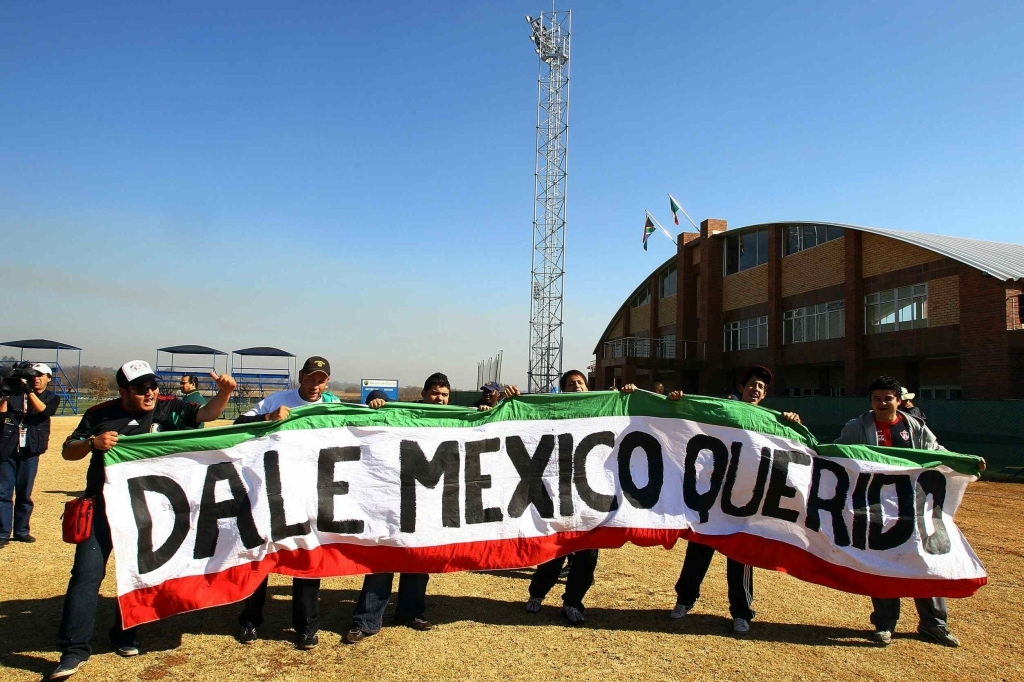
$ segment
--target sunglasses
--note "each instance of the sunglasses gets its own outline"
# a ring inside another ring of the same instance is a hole
[[[159,391],[159,384],[155,382],[151,382],[144,384],[130,384],[127,389],[133,394],[141,396],[151,391],[155,392]]]

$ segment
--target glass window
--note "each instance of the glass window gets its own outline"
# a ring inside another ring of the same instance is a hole
[[[675,264],[671,265],[662,272],[660,278],[659,297],[663,298],[677,294],[677,268]]]
[[[840,300],[831,302],[812,305],[791,310],[784,312],[783,329],[783,344],[797,343],[838,338],[844,337],[845,333],[844,301]]]
[[[758,247],[757,231],[744,233],[741,237],[739,259],[739,270],[745,270],[754,267],[758,264],[757,255],[757,245]]]
[[[723,324],[723,350],[728,351],[742,350],[767,347],[767,316],[759,317]]]
[[[867,333],[879,333],[907,329],[927,327],[928,312],[927,299],[927,284],[900,287],[896,289],[879,292],[865,296],[865,320]]]
[[[631,307],[634,308],[642,306],[650,303],[650,285],[645,285],[641,291],[637,294],[631,302]]]
[[[757,230],[757,248],[758,250],[757,265],[768,263],[768,238],[769,232],[767,228]]]
[[[735,237],[727,237],[725,240],[725,263],[724,267],[725,271],[725,275],[733,274],[739,271],[740,249],[739,240]]]
[[[786,255],[795,253],[801,250],[800,245],[800,229],[795,226],[787,226],[785,230],[785,251]]]
[[[806,249],[811,248],[817,245],[817,226],[809,225],[807,226],[803,226],[802,231],[802,249]]]
[[[844,230],[842,227],[834,226],[828,226],[826,240],[829,241],[836,239],[842,238],[844,234]]]

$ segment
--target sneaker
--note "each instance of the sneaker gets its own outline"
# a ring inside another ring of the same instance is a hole
[[[582,626],[585,621],[584,613],[576,607],[565,605],[562,609],[562,614],[572,626]]]
[[[1,549],[7,546],[10,542],[9,538],[0,538],[0,549]]]
[[[246,624],[241,626],[240,632],[237,637],[238,641],[243,644],[250,644],[254,642],[258,639],[258,635],[256,627],[251,624]]]
[[[691,608],[686,605],[682,603],[677,603],[670,613],[670,619],[681,619],[685,617],[690,609]]]
[[[353,627],[343,636],[342,641],[346,644],[356,644],[360,642],[369,635],[358,627]]]
[[[298,636],[296,643],[296,648],[303,650],[310,650],[314,648],[318,645],[319,641],[317,632],[307,633]]]
[[[58,680],[65,679],[77,673],[84,662],[70,657],[68,658],[62,658],[59,664],[50,674],[47,679],[50,680]]]
[[[525,608],[526,612],[534,614],[540,612],[542,607],[542,599],[538,597],[531,597],[526,603]]]
[[[136,643],[130,643],[128,644],[124,644],[116,647],[115,652],[118,655],[122,657],[132,657],[140,655],[140,646]]]
[[[13,540],[17,542],[32,543],[36,542],[36,537],[29,535],[22,536],[14,536]]]
[[[887,647],[891,642],[892,636],[892,632],[887,629],[878,629],[871,634],[870,639],[874,642]]]
[[[918,624],[918,633],[932,640],[949,647],[959,647],[959,641],[948,629],[945,625],[930,625]]]
[[[750,631],[750,624],[749,620],[741,618],[734,618],[733,625],[733,633],[737,635],[747,635]]]

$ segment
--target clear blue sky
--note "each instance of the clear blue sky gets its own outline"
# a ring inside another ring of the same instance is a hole
[[[0,7],[0,261],[6,276],[0,338],[49,337],[84,347],[83,363],[114,365],[135,357],[152,360],[159,345],[201,343],[225,349],[264,344],[329,357],[337,379],[381,376],[417,384],[432,370],[446,371],[458,387],[473,388],[477,361],[505,349],[505,381],[526,382],[537,63],[523,15],[551,8],[543,2],[250,3],[3,3]],[[671,254],[673,245],[657,234],[646,254],[640,246],[644,208],[668,223],[666,191],[674,194],[695,219],[724,218],[733,226],[788,219],[835,221],[1021,243],[1024,239],[1024,4],[1015,2],[711,3],[586,1],[573,5],[565,338],[565,367],[585,367],[609,317],[640,279]]]

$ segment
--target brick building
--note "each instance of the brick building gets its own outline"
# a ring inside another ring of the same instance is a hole
[[[862,395],[871,377],[891,373],[926,399],[991,399],[1024,398],[1024,329],[1021,322],[1021,293],[1024,288],[1024,245],[829,223],[791,222],[753,225],[729,231],[725,220],[708,219],[701,223],[700,233],[680,233],[678,252],[652,272],[616,311],[597,345],[591,383],[595,389],[632,382],[645,389],[657,380],[693,393],[720,394],[735,391],[739,373],[752,363],[767,365],[776,375],[772,393],[794,395]]]

